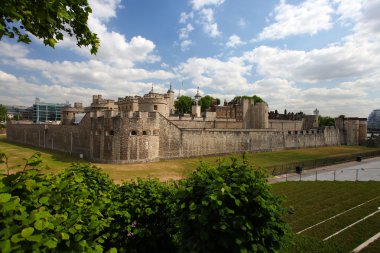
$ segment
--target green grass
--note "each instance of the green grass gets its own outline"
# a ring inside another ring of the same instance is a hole
[[[295,211],[291,214],[285,214],[284,219],[291,225],[293,232],[297,232],[303,229],[373,198],[380,196],[380,182],[371,182],[292,182],[280,183],[272,185],[273,192],[278,195],[285,195],[286,199],[285,206]],[[296,244],[283,252],[314,252],[307,249],[313,249],[320,246],[321,250],[315,252],[350,252],[359,245],[377,233],[380,227],[380,212],[364,221],[348,229],[326,241],[321,241],[327,237],[360,219],[376,211],[380,204],[380,197],[366,204],[302,233],[302,236],[296,236],[295,241]],[[364,252],[378,252],[380,241],[378,240]]]
[[[165,160],[156,162],[141,164],[95,164],[100,167],[118,183],[124,180],[137,177],[151,177],[158,178],[163,181],[171,179],[179,179],[185,177],[198,166],[201,160],[211,164],[215,164],[222,159],[228,159],[229,156],[209,156],[205,157],[170,160]],[[248,154],[247,158],[250,163],[257,167],[265,167],[277,165],[315,160],[320,159],[374,151],[380,150],[380,149],[370,148],[358,146],[340,146],[336,147],[326,147],[279,151],[273,152]],[[62,152],[53,151],[45,149],[27,146],[20,144],[7,142],[4,135],[0,135],[0,150],[5,150],[11,157],[11,165],[19,164],[23,163],[23,158],[29,157],[37,151],[41,152],[44,160],[47,165],[53,168],[53,173],[67,167],[73,162],[84,161],[75,156],[71,156]]]

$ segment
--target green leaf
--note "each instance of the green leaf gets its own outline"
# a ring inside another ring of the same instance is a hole
[[[46,196],[41,198],[40,197],[39,202],[42,204],[47,204],[49,200],[49,197]]]
[[[107,252],[110,253],[117,253],[117,249],[116,248],[112,248]]]
[[[192,202],[189,207],[190,210],[195,210],[197,206],[196,205],[194,202]]]
[[[41,234],[34,234],[30,236],[26,239],[29,241],[34,242],[41,242],[42,238],[43,238]]]
[[[44,221],[42,220],[37,220],[34,224],[34,226],[36,229],[41,231],[42,230],[46,228],[46,225]]]
[[[62,240],[69,240],[70,237],[69,234],[67,234],[63,232],[61,234]]]
[[[56,248],[57,244],[57,241],[51,239],[49,240],[48,241],[44,243],[44,245],[51,249],[54,248]]]
[[[20,233],[16,233],[18,234],[14,234],[11,238],[11,241],[14,243],[19,243],[19,242],[24,240],[24,239],[21,235]]]
[[[0,196],[0,203],[5,203],[9,201],[11,199],[12,195],[8,193],[1,193]]]
[[[29,228],[24,228],[21,233],[21,236],[25,238],[27,238],[33,234],[34,230],[34,228],[32,227],[27,227]]]
[[[6,253],[11,251],[11,244],[10,240],[3,240],[5,241],[1,241],[0,244],[0,248],[3,253]]]

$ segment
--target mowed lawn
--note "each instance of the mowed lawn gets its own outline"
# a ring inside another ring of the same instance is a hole
[[[328,240],[324,241],[322,240],[355,222],[377,211],[380,206],[380,182],[368,181],[370,182],[293,182],[279,183],[272,185],[272,191],[277,195],[281,195],[286,196],[285,206],[289,209],[290,213],[285,215],[285,220],[291,225],[292,229],[295,233],[358,205],[364,203],[364,204],[341,215],[333,219],[329,220],[302,233],[296,237],[296,245],[288,251],[291,252],[350,252],[358,246],[380,231],[380,211],[367,219],[347,229]],[[361,252],[380,252],[380,238]]]
[[[209,156],[205,157],[169,160],[140,164],[94,164],[103,169],[113,179],[118,183],[124,180],[139,177],[151,177],[158,178],[162,181],[184,178],[199,165],[200,160],[210,164],[215,164],[224,159],[229,159],[229,156]],[[331,157],[341,156],[378,150],[379,149],[357,146],[337,146],[335,147],[327,147],[313,148],[294,150],[288,150],[273,152],[247,154],[247,158],[251,164],[257,167],[264,167],[326,158]],[[9,165],[24,164],[23,159],[29,157],[37,151],[41,152],[45,164],[49,166],[54,173],[69,166],[73,162],[87,162],[73,155],[71,156],[66,153],[33,147],[7,142],[5,135],[0,135],[0,151],[4,151],[8,153],[10,157]],[[234,155],[241,158],[241,155]]]

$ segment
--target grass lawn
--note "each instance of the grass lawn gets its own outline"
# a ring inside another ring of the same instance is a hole
[[[211,164],[215,164],[222,159],[228,159],[228,156],[209,156],[207,157],[193,158],[170,160],[165,160],[156,162],[141,164],[94,164],[100,167],[118,183],[124,180],[137,177],[154,177],[164,181],[171,179],[176,179],[183,178],[196,168],[201,160]],[[273,152],[248,154],[247,157],[250,163],[257,167],[265,167],[296,162],[300,162],[332,157],[361,153],[378,150],[380,149],[370,148],[358,146],[339,146],[337,147],[327,147],[313,148],[294,150],[288,150]],[[6,151],[10,157],[10,165],[23,164],[23,158],[29,157],[37,151],[41,152],[45,163],[52,168],[53,173],[67,167],[73,162],[77,162],[84,161],[75,156],[71,156],[62,152],[53,151],[45,149],[33,147],[7,142],[5,135],[0,135],[0,150]]]
[[[370,182],[292,182],[280,183],[272,185],[273,192],[278,195],[286,195],[286,200],[285,205],[292,210],[293,214],[286,214],[284,218],[291,226],[295,233],[301,230],[371,199],[371,201],[361,206],[302,233],[300,237],[297,235],[295,239],[296,245],[292,246],[289,250],[283,252],[313,252],[314,248],[318,247],[320,251],[314,252],[350,252],[355,248],[380,231],[380,213],[377,213],[371,217],[361,222],[326,241],[322,240],[347,226],[376,211],[380,204],[380,198],[375,198],[380,196],[380,182],[368,181]],[[380,244],[380,240],[376,240],[368,249],[363,250],[363,252],[379,252]]]

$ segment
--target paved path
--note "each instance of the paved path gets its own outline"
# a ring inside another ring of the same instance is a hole
[[[314,169],[304,171],[301,175],[301,180],[304,181],[333,181],[335,176],[335,181],[370,181],[368,180],[380,181],[380,157],[371,158],[362,160],[362,162],[350,162],[334,165],[326,166]],[[269,183],[272,183],[288,181],[300,181],[300,175],[296,173],[289,173],[286,174],[275,176],[269,179]]]

